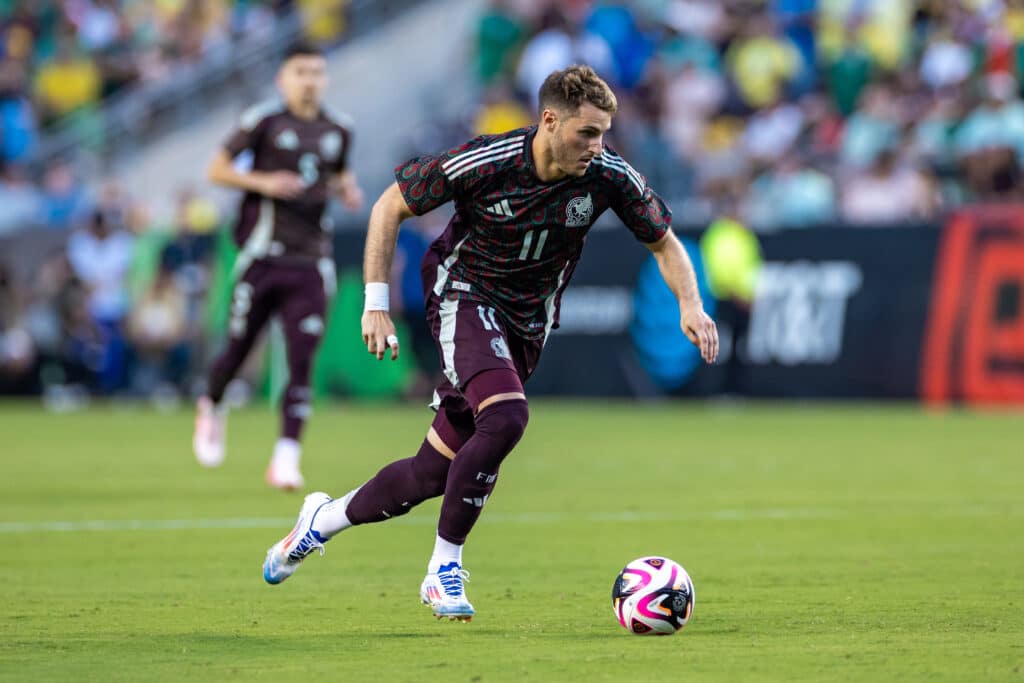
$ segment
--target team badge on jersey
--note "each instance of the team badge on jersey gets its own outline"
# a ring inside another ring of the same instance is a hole
[[[275,144],[279,149],[294,150],[298,148],[299,144],[298,136],[294,130],[290,129],[285,129],[275,138]]]
[[[496,357],[510,360],[511,356],[509,348],[506,341],[503,337],[496,337],[491,340],[490,344],[493,352],[494,352]]]
[[[593,214],[593,205],[591,196],[589,193],[584,197],[575,197],[569,201],[566,207],[566,218],[565,223],[566,227],[584,227],[589,225]]]
[[[319,149],[321,157],[328,161],[336,161],[341,151],[342,141],[341,134],[336,131],[331,131],[320,137],[319,144]]]

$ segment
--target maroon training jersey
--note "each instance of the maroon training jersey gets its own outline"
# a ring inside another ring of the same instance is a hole
[[[426,258],[436,260],[436,279],[424,283],[438,296],[453,296],[486,303],[497,309],[517,333],[530,340],[545,337],[557,324],[560,298],[578,261],[590,226],[610,207],[641,242],[652,243],[662,238],[670,227],[671,213],[661,198],[647,186],[645,179],[608,146],[592,161],[584,175],[547,183],[537,177],[530,147],[537,128],[533,126],[498,135],[482,136],[440,155],[419,157],[395,168],[397,182],[410,209],[418,216],[454,199],[456,212],[444,233],[432,244]]]
[[[281,100],[272,100],[251,108],[243,113],[238,127],[223,145],[232,159],[245,150],[251,150],[253,171],[271,172],[284,170],[300,173],[307,189],[293,200],[279,200],[248,192],[243,196],[234,235],[245,262],[260,258],[299,263],[312,263],[331,255],[330,223],[325,214],[328,196],[328,182],[331,176],[345,170],[351,138],[350,126],[323,111],[312,121],[293,116]]]

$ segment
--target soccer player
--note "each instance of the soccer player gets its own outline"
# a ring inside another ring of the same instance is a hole
[[[575,66],[550,74],[539,91],[540,124],[495,136],[483,136],[442,154],[414,159],[396,168],[396,183],[384,192],[372,210],[365,252],[366,299],[361,331],[369,353],[396,358],[400,349],[388,311],[387,281],[400,221],[454,200],[456,212],[444,233],[433,243],[422,264],[428,319],[435,337],[445,378],[435,393],[436,416],[416,456],[389,464],[362,486],[335,500],[323,492],[307,495],[292,533],[269,549],[264,565],[264,579],[273,585],[287,579],[307,556],[347,527],[395,518],[428,498],[444,495],[435,544],[420,596],[438,618],[469,620],[475,612],[464,590],[463,545],[494,488],[502,462],[523,435],[529,414],[523,385],[534,370],[550,331],[557,325],[560,298],[579,259],[587,231],[601,213],[610,208],[650,251],[679,302],[682,330],[710,364],[719,352],[716,326],[703,310],[692,263],[670,227],[671,212],[640,174],[603,142],[617,107],[614,94],[589,66]]]
[[[302,487],[300,437],[306,419],[310,413],[310,375],[312,359],[324,331],[327,302],[335,286],[329,218],[324,214],[329,196],[337,195],[347,209],[358,210],[362,205],[362,192],[347,162],[352,137],[348,121],[326,112],[321,103],[327,83],[326,60],[317,48],[299,44],[287,52],[275,80],[281,97],[251,108],[243,114],[238,127],[210,163],[207,176],[214,183],[244,191],[234,234],[240,252],[234,268],[236,280],[231,304],[227,347],[210,368],[207,393],[198,399],[193,448],[199,463],[212,468],[221,464],[225,454],[226,421],[225,388],[237,372],[271,315],[280,316],[286,341],[289,382],[283,394],[281,432],[265,475],[270,486],[290,490]],[[252,153],[251,171],[236,170],[232,160],[244,151]]]

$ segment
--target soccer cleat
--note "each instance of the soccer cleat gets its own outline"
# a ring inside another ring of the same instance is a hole
[[[304,559],[314,551],[319,551],[323,556],[325,539],[318,533],[312,529],[313,520],[322,506],[332,500],[326,493],[316,492],[306,496],[295,525],[288,535],[269,549],[263,567],[263,575],[266,582],[273,585],[279,584],[293,574]]]
[[[304,479],[299,469],[299,463],[301,455],[301,449],[298,443],[291,439],[279,439],[275,446],[274,452],[265,474],[265,481],[271,486],[282,490],[289,491],[300,489],[304,484]]]
[[[224,462],[225,452],[226,422],[226,410],[215,405],[209,397],[203,396],[197,400],[193,447],[195,456],[200,465],[211,468],[220,466]]]
[[[463,569],[456,561],[441,566],[436,573],[432,572],[428,573],[421,586],[420,596],[423,603],[430,606],[435,617],[440,620],[444,618],[466,622],[470,621],[476,612],[465,596],[464,583],[469,581],[469,573]]]

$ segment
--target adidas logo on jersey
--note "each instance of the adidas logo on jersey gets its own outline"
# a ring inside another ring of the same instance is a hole
[[[485,211],[492,214],[505,217],[514,217],[514,213],[511,209],[508,200],[506,199],[487,208],[486,207]]]

